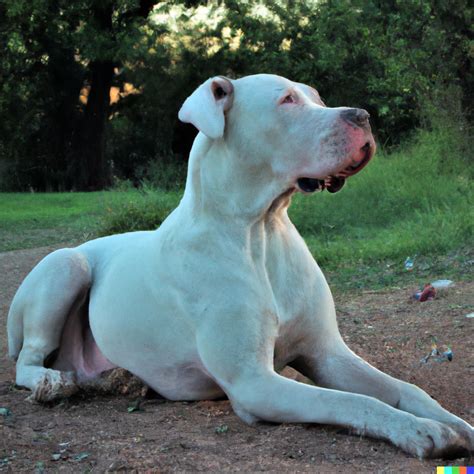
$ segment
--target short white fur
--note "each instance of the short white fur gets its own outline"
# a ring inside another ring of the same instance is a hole
[[[237,414],[245,421],[303,422],[336,424],[391,442],[417,457],[432,457],[457,454],[474,448],[474,430],[469,424],[444,409],[419,388],[382,373],[354,354],[345,344],[338,329],[332,296],[322,273],[286,212],[300,177],[323,178],[349,166],[369,134],[349,127],[340,119],[345,108],[326,108],[312,89],[276,75],[257,75],[231,81],[232,104],[216,96],[212,88],[218,78],[206,80],[185,102],[179,114],[181,120],[191,122],[200,130],[191,152],[185,194],[179,206],[156,231],[123,234],[90,241],[75,248],[55,251],[38,264],[25,279],[12,302],[8,320],[9,353],[17,362],[16,382],[32,390],[34,399],[45,401],[71,394],[86,378],[98,376],[100,371],[115,365],[130,370],[163,396],[175,400],[197,400],[228,396]],[[92,336],[104,358],[82,352],[80,368],[64,359],[61,366],[44,367],[44,359],[60,345],[63,329],[67,324],[69,334],[76,334],[69,322],[88,317]],[[282,377],[277,371],[290,364],[316,383],[310,386]],[[280,104],[287,89],[297,90],[300,100],[295,104]]]

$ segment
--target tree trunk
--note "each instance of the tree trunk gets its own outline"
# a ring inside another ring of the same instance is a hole
[[[110,93],[116,64],[111,60],[95,60],[90,63],[90,88],[85,112],[78,145],[80,151],[78,156],[79,162],[76,188],[80,190],[91,191],[103,189],[111,184],[111,167],[106,161],[106,142],[105,129],[109,113]],[[93,12],[95,21],[100,30],[112,34],[112,22],[113,10],[112,3],[104,2],[104,6],[95,6]],[[141,0],[137,9],[133,10],[122,16],[123,21],[129,15],[131,20],[136,17],[146,18],[153,7],[155,0]]]
[[[114,64],[110,61],[97,61],[90,64],[91,77],[90,88],[82,128],[79,158],[80,162],[77,188],[86,191],[102,190],[110,184],[110,169],[106,162],[105,149],[105,129],[109,108],[109,95],[114,72]]]
[[[83,122],[80,131],[78,147],[79,151],[79,170],[76,187],[81,190],[87,191],[102,190],[110,184],[110,170],[106,162],[105,147],[105,129],[109,111],[110,93],[114,72],[114,63],[110,60],[96,60],[91,61],[89,68],[90,86]],[[105,2],[104,6],[99,4],[93,7],[93,17],[97,28],[102,32],[108,35],[112,35],[112,22],[113,8],[111,3]]]
[[[73,144],[73,137],[78,125],[78,118],[77,101],[83,82],[83,77],[81,69],[77,64],[74,58],[74,50],[70,48],[62,48],[56,44],[50,44],[48,49],[49,59],[48,67],[51,95],[54,99],[53,104],[45,120],[49,120],[50,130],[47,137],[51,158],[47,172],[45,188],[50,188],[55,191],[61,191],[70,190],[74,182],[71,178],[70,166]]]

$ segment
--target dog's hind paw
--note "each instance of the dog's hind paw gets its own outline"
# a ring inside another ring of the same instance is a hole
[[[63,398],[66,398],[72,395],[78,391],[78,387],[75,380],[75,376],[73,372],[62,372],[50,369],[48,369],[36,385],[31,395],[26,399],[29,401],[33,401],[41,403],[48,402]]]

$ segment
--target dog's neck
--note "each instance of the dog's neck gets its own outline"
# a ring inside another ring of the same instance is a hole
[[[272,170],[259,166],[252,165],[252,157],[245,157],[230,153],[224,140],[209,140],[203,134],[199,134],[194,142],[190,156],[185,191],[182,204],[192,208],[193,215],[209,217],[213,217],[221,221],[230,220],[235,222],[239,221],[239,225],[252,225],[257,222],[285,218],[293,190],[286,187],[273,177]]]

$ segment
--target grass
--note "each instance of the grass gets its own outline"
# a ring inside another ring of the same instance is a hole
[[[70,242],[83,241],[96,235],[102,224],[103,215],[108,206],[116,206],[127,199],[127,193],[118,193],[101,192],[97,193],[0,193],[0,251],[6,251],[15,249],[36,247],[63,242]]]
[[[0,193],[0,252],[5,251],[51,245],[64,242],[71,243],[79,243],[102,235],[157,227],[170,211],[179,203],[180,192],[160,192],[145,190],[138,191],[128,187],[119,190],[89,193]]]
[[[312,200],[298,194],[290,211],[292,219],[303,234],[315,236],[321,248],[320,258],[330,257],[323,250],[327,247],[338,245],[338,255],[344,260],[356,250],[360,258],[377,258],[398,255],[402,252],[445,250],[453,238],[456,242],[467,240],[473,229],[473,213],[474,195],[472,182],[465,173],[463,167],[450,173],[444,172],[442,158],[433,145],[429,146],[430,134],[423,134],[409,147],[387,156],[380,153],[364,171],[348,181],[343,191],[335,195],[325,193]],[[337,236],[351,237],[351,241],[342,245],[337,243]],[[334,263],[334,256],[331,248],[331,259]],[[376,245],[367,245],[368,240]]]
[[[472,261],[472,247],[474,223],[474,190],[471,179],[472,169],[467,167],[465,160],[456,158],[456,143],[451,143],[454,137],[426,132],[420,132],[412,143],[395,153],[388,155],[380,153],[362,173],[350,179],[343,191],[335,195],[323,193],[309,200],[299,194],[290,210],[290,217],[303,235],[317,261],[331,274],[344,275],[351,286],[378,286],[397,283],[400,279],[409,280],[409,274],[404,275],[403,262],[408,257],[415,257],[415,267],[417,271],[412,274],[420,278],[435,278],[441,271],[443,276],[469,277],[473,275],[468,265],[462,263]],[[446,164],[446,148],[450,149],[448,168]]]
[[[131,231],[145,230],[157,228],[174,208],[178,205],[182,193],[178,191],[158,191],[146,188],[140,191],[129,192],[126,200],[122,200],[119,206],[113,205],[107,207],[107,211],[103,217],[101,226],[99,230],[99,235],[103,236]]]
[[[295,195],[290,212],[290,216],[304,237],[310,249],[328,276],[331,283],[340,288],[380,287],[407,284],[421,284],[434,278],[472,279],[474,208],[474,191],[471,178],[473,169],[464,155],[460,160],[459,136],[448,130],[435,132],[419,132],[414,140],[396,152],[389,155],[379,153],[371,165],[358,175],[350,179],[342,191],[334,195],[325,192],[314,196]],[[0,251],[45,245],[65,241],[83,241],[99,235],[157,227],[179,201],[180,193],[146,189],[139,191],[126,189],[96,193],[25,194],[0,194]],[[409,256],[415,259],[415,268],[411,273],[404,270],[403,261]]]

